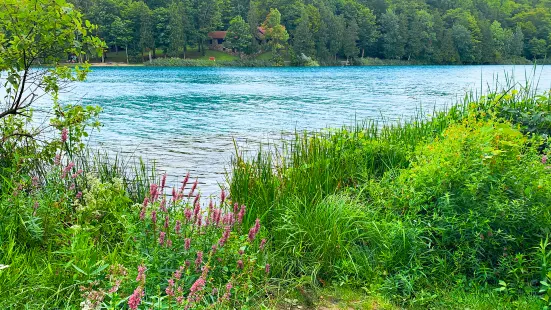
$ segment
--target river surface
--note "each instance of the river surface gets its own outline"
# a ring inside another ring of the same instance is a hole
[[[61,102],[100,105],[103,109],[100,120],[104,127],[91,135],[90,145],[103,147],[112,153],[121,153],[127,156],[140,156],[151,162],[155,161],[158,169],[166,172],[174,183],[189,171],[193,178],[199,178],[202,192],[208,195],[218,191],[218,184],[224,183],[227,169],[234,150],[234,140],[239,145],[254,149],[262,141],[279,140],[282,133],[298,130],[314,130],[351,124],[356,120],[381,117],[393,121],[415,114],[420,106],[426,111],[452,104],[469,90],[486,91],[488,83],[495,85],[496,80],[504,83],[505,75],[513,76],[517,82],[523,82],[532,71],[532,67],[516,66],[418,66],[414,67],[282,68],[150,68],[146,67],[94,68],[85,82],[74,85],[70,92],[62,94]],[[535,70],[540,89],[549,89],[551,85],[551,68],[545,67]]]

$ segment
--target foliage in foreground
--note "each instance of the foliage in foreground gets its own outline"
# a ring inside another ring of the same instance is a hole
[[[380,127],[373,123],[341,130],[301,135],[277,152],[263,151],[252,157],[238,156],[232,165],[231,196],[249,205],[249,223],[259,216],[271,232],[273,249],[280,259],[274,262],[274,273],[289,280],[306,278],[314,286],[332,282],[362,287],[373,294],[384,294],[400,304],[412,306],[438,306],[440,295],[455,287],[482,292],[492,291],[511,302],[528,295],[532,306],[538,308],[549,302],[549,261],[551,249],[548,237],[551,224],[551,170],[547,160],[551,94],[536,95],[527,88],[489,95],[452,108],[427,119],[416,119],[404,124]]]

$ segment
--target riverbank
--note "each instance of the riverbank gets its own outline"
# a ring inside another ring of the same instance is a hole
[[[542,308],[551,294],[549,261],[551,246],[547,237],[551,223],[551,172],[547,163],[551,107],[551,93],[537,94],[526,87],[476,98],[472,96],[448,110],[399,124],[380,126],[372,121],[353,127],[300,134],[275,154],[266,149],[249,158],[239,152],[233,161],[229,192],[223,191],[214,205],[200,195],[198,183],[192,174],[179,183],[171,183],[142,164],[134,168],[123,161],[111,161],[101,155],[75,152],[72,142],[74,131],[64,129],[50,146],[56,148],[56,159],[35,158],[44,162],[40,170],[30,169],[16,160],[28,149],[12,149],[13,153],[3,153],[0,205],[1,238],[0,259],[0,306],[7,308],[53,306],[96,308],[158,306],[231,309],[245,307],[274,309],[308,307],[327,309],[342,307],[375,309],[467,307],[473,309],[529,309]]]

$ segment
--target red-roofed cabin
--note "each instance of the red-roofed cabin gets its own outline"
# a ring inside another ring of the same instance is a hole
[[[224,43],[227,33],[227,31],[214,31],[208,33],[209,41],[209,45],[214,46],[218,45],[222,45]]]

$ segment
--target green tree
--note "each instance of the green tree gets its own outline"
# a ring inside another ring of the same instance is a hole
[[[287,43],[289,36],[285,26],[281,25],[281,13],[276,9],[270,9],[270,12],[267,16],[262,26],[265,31],[265,35],[267,40],[268,40],[277,63],[282,64],[282,58],[280,53]]]
[[[508,54],[511,55],[516,56],[520,56],[523,54],[524,48],[524,35],[520,26],[517,26],[512,38],[508,45]]]
[[[472,63],[474,61],[473,50],[473,41],[471,32],[464,26],[460,24],[455,24],[452,28],[451,32],[454,44],[458,52],[461,63],[462,62]]]
[[[169,39],[168,54],[174,57],[178,57],[183,54],[185,59],[186,33],[186,27],[187,13],[184,6],[184,2],[175,2],[170,5],[169,10],[168,30],[169,34]]]
[[[46,0],[5,0],[0,5],[0,78],[3,82],[4,101],[0,113],[0,119],[12,115],[24,115],[35,101],[45,93],[56,99],[60,88],[60,83],[65,80],[82,80],[86,77],[87,67],[83,70],[78,67],[70,67],[59,65],[60,61],[68,55],[77,56],[84,53],[83,46],[90,46],[100,54],[105,44],[98,38],[89,34],[96,28],[87,21],[82,21],[82,15],[69,4],[62,0],[53,2]],[[48,64],[54,66],[49,68],[36,68],[31,73],[31,67],[40,64]]]
[[[249,26],[242,17],[238,15],[230,21],[230,26],[227,31],[226,40],[224,43],[227,47],[238,50],[242,59],[243,54],[249,46],[252,39]]]
[[[405,52],[405,48],[404,35],[400,29],[400,18],[392,11],[388,11],[382,15],[381,20],[381,27],[383,47],[383,51],[385,58],[392,59],[399,59],[403,57]]]
[[[132,39],[132,32],[129,26],[129,21],[123,20],[117,16],[113,22],[111,26],[111,31],[113,38],[115,46],[121,45],[125,46],[126,62],[129,63],[128,49],[128,45]]]
[[[310,20],[307,12],[304,10],[301,16],[300,21],[295,31],[293,38],[293,48],[294,52],[298,55],[303,54],[307,56],[313,56],[315,53],[315,45],[313,36],[312,32],[310,28]]]
[[[356,19],[358,26],[358,38],[359,40],[358,45],[361,50],[361,57],[364,58],[366,50],[368,50],[373,47],[374,43],[377,42],[380,35],[376,21],[376,17],[370,9],[366,7],[359,7],[359,8],[356,14]]]
[[[359,49],[357,45],[357,41],[359,40],[358,31],[358,26],[355,20],[351,19],[346,28],[344,32],[342,45],[343,55],[347,58],[347,62],[351,58],[357,57],[359,53]]]
[[[547,51],[547,44],[546,40],[542,39],[532,38],[529,42],[529,48],[531,56],[535,59],[542,58],[546,57]]]

